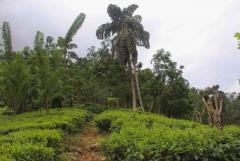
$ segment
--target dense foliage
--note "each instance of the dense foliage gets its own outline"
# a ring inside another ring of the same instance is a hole
[[[111,135],[103,141],[103,149],[109,160],[118,161],[130,161],[134,160],[139,161],[153,161],[160,160],[158,161],[187,160],[191,161],[195,160],[223,161],[237,160],[240,156],[240,144],[239,140],[240,134],[240,128],[232,126],[226,127],[224,131],[222,132],[217,129],[189,121],[172,119],[157,115],[146,113],[139,113],[127,111],[107,111],[96,117],[95,122],[100,131],[105,132],[111,132]]]
[[[91,46],[83,58],[73,51],[78,46],[73,42],[73,38],[81,27],[85,19],[86,15],[82,13],[76,18],[64,37],[60,37],[56,40],[50,36],[45,37],[43,33],[38,30],[33,42],[33,48],[27,47],[20,51],[14,52],[12,46],[10,23],[4,22],[2,27],[3,45],[4,50],[0,51],[0,105],[8,107],[4,114],[21,113],[38,109],[43,108],[47,110],[51,107],[67,107],[82,104],[91,103],[100,104],[106,106],[108,98],[112,97],[117,98],[121,107],[128,108],[132,107],[137,101],[137,94],[139,103],[135,106],[141,106],[141,110],[165,115],[169,117],[195,119],[195,112],[201,110],[203,105],[202,100],[201,89],[190,88],[188,81],[183,77],[184,67],[178,64],[171,58],[172,54],[164,49],[158,50],[152,57],[152,68],[142,68],[142,63],[137,61],[138,52],[136,46],[141,46],[149,48],[149,33],[145,31],[141,21],[142,19],[140,15],[133,15],[138,6],[134,4],[122,9],[115,5],[110,4],[107,11],[112,21],[102,25],[97,29],[96,34],[99,39],[104,39],[99,48]],[[239,101],[237,101],[238,97],[230,98],[231,93],[225,97],[225,119],[227,123],[236,123],[240,115],[238,111]],[[204,121],[207,122],[207,116],[205,112]],[[234,117],[228,117],[234,113]],[[238,32],[235,37],[239,38]]]
[[[61,142],[64,134],[75,133],[80,130],[88,115],[86,111],[75,108],[63,108],[65,109],[50,110],[49,113],[42,111],[31,112],[19,115],[13,116],[4,116],[0,115],[0,160],[3,161],[23,160],[26,161],[52,161],[57,159],[58,155],[61,151]]]
[[[6,105],[17,113],[34,110],[42,107],[47,110],[51,107],[73,106],[75,104],[81,104],[91,102],[101,104],[106,104],[107,97],[118,97],[119,103],[122,107],[131,107],[131,86],[129,73],[121,62],[118,57],[113,57],[110,49],[111,45],[108,41],[103,41],[101,46],[98,50],[94,47],[89,48],[87,56],[79,58],[76,56],[65,60],[64,51],[64,47],[61,46],[61,38],[55,43],[53,38],[48,36],[45,41],[43,33],[38,31],[35,38],[33,50],[27,47],[23,50],[17,53],[13,53],[12,59],[6,59],[7,52],[0,61],[0,72],[1,98],[2,104]],[[171,54],[161,49],[153,57],[153,69],[141,69],[141,66],[138,66],[137,71],[139,78],[140,89],[143,94],[143,98],[144,110],[159,113],[163,113],[169,116],[176,117],[186,117],[186,115],[191,113],[192,108],[188,92],[189,89],[187,81],[182,76],[182,68],[177,69],[177,63],[171,60]],[[65,61],[68,63],[64,64]]]
[[[78,47],[72,40],[83,24],[86,17],[85,13],[80,13],[74,21],[64,36],[60,36],[56,39],[50,36],[45,37],[41,31],[37,31],[33,43],[33,47],[25,47],[20,51],[14,51],[12,41],[11,29],[9,22],[2,22],[2,35],[3,41],[0,45],[0,108],[0,124],[0,161],[50,161],[59,160],[58,155],[63,151],[61,145],[64,134],[73,134],[79,131],[84,123],[96,115],[95,124],[101,133],[109,134],[103,140],[102,149],[110,161],[224,161],[235,161],[240,159],[240,129],[237,125],[226,126],[223,131],[204,125],[211,116],[209,110],[204,113],[203,102],[207,94],[210,103],[215,97],[215,105],[210,106],[218,108],[217,104],[221,102],[221,113],[217,115],[222,124],[240,124],[240,94],[220,92],[218,84],[213,86],[216,90],[212,92],[205,92],[214,88],[198,89],[189,86],[188,80],[183,77],[184,67],[173,60],[170,52],[163,49],[157,50],[153,55],[151,60],[152,68],[143,68],[142,62],[138,62],[138,54],[137,47],[144,47],[148,49],[150,45],[149,41],[150,35],[144,28],[141,22],[143,17],[133,14],[139,5],[134,4],[122,9],[116,5],[109,4],[107,12],[112,21],[98,27],[96,31],[97,38],[102,40],[100,48],[91,46],[82,58],[73,50]],[[114,108],[107,101],[117,100],[117,105],[126,109],[122,110],[106,110],[106,107]],[[72,107],[80,105],[85,109],[62,107]],[[236,33],[235,37],[240,41],[240,33]],[[217,97],[221,95],[221,101],[217,101]],[[199,121],[204,124],[191,121],[190,119]],[[134,112],[127,109],[134,108]],[[189,120],[180,120],[184,118]]]

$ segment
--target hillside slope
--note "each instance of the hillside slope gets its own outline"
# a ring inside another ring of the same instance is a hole
[[[11,116],[7,116],[1,115],[0,120],[0,161],[51,161],[58,160],[58,154],[60,154],[62,148],[61,144],[64,134],[70,134],[75,133],[79,131],[86,120],[88,113],[84,110],[76,108],[65,108],[63,109],[53,109],[48,112],[42,111],[30,112],[19,115]]]
[[[208,126],[199,124],[195,122],[183,120],[172,119],[153,114],[127,111],[123,110],[117,111],[107,111],[99,115],[95,119],[95,123],[99,130],[104,133],[110,133],[110,135],[103,141],[102,146],[104,152],[110,161],[175,161],[179,160],[186,161],[240,161],[240,128],[233,126],[225,127],[224,131],[222,132],[217,129],[208,127]]]

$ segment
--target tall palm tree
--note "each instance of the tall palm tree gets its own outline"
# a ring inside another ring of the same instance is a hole
[[[77,18],[76,18],[66,34],[64,38],[60,37],[58,42],[59,46],[63,47],[64,49],[64,66],[66,67],[68,57],[74,54],[72,53],[74,52],[68,52],[69,49],[72,49],[77,47],[77,45],[73,43],[71,43],[74,36],[78,31],[82,25],[85,19],[86,15],[84,13],[80,13]]]
[[[112,51],[113,55],[116,55],[123,64],[128,67],[131,75],[131,81],[133,101],[133,108],[136,109],[136,88],[137,86],[137,91],[141,108],[144,110],[141,96],[140,91],[136,69],[137,60],[138,54],[137,50],[137,46],[142,46],[146,48],[150,48],[149,40],[150,34],[144,30],[144,28],[141,22],[142,19],[140,15],[133,16],[133,14],[138,7],[138,5],[134,4],[131,5],[126,8],[121,9],[116,5],[110,4],[107,10],[108,14],[112,21],[101,25],[97,28],[96,34],[98,39],[102,39],[111,38],[112,40]]]
[[[13,54],[12,44],[11,31],[9,22],[3,22],[2,29],[2,35],[3,43],[4,51],[4,55],[5,59],[10,60],[12,58]]]
[[[35,36],[34,43],[34,50],[37,51],[38,51],[44,48],[44,34],[42,32],[38,31],[37,32]]]
[[[2,29],[2,35],[4,43],[5,51],[6,52],[12,52],[12,44],[11,33],[10,26],[9,22],[3,22]]]

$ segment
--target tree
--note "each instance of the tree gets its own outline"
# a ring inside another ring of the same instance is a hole
[[[240,107],[239,109],[240,105],[240,93],[233,93],[235,92],[226,94],[225,107],[225,123],[228,124],[240,124]]]
[[[0,32],[0,54],[2,58],[4,51],[4,45],[2,41],[3,41],[2,38],[2,34]],[[1,27],[0,29],[2,30]]]
[[[0,85],[1,95],[6,105],[13,109],[16,113],[20,113],[25,111],[28,102],[30,85],[31,77],[30,69],[29,68],[21,57],[21,56],[17,55],[13,60],[9,62],[5,61],[1,61],[0,66]]]
[[[12,52],[12,42],[11,33],[10,24],[7,22],[3,22],[2,29],[2,36],[4,45],[5,59],[9,59],[7,60],[11,59],[13,53]]]
[[[44,34],[42,32],[38,31],[37,31],[34,42],[34,50],[40,50],[44,48]]]
[[[0,43],[0,56],[1,54],[1,57],[4,52],[2,46],[3,48],[3,44]]]
[[[56,43],[54,43],[54,38],[50,36],[49,35],[46,39],[45,49],[46,48],[48,50],[52,50],[56,49]]]
[[[156,106],[156,102],[157,98],[156,99],[157,93],[156,95],[158,88],[161,86],[158,86],[158,82],[155,81],[155,76],[152,70],[148,68],[139,71],[139,75],[140,85],[143,98],[142,96],[142,98],[144,103],[144,107],[146,111],[151,112],[155,111],[154,110],[154,106]]]
[[[98,39],[104,39],[111,38],[112,42],[112,54],[117,56],[121,63],[127,66],[129,70],[131,76],[131,80],[133,108],[136,109],[136,89],[137,91],[141,108],[144,109],[141,96],[140,91],[136,69],[137,60],[138,54],[136,46],[142,46],[146,48],[150,48],[149,41],[150,34],[144,30],[143,26],[141,23],[142,17],[138,15],[133,16],[134,11],[138,8],[138,5],[134,4],[122,9],[115,5],[110,4],[107,10],[108,14],[112,21],[113,22],[103,24],[97,28],[96,34]]]
[[[91,68],[92,78],[98,82],[100,89],[98,90],[99,92],[99,96],[105,101],[107,97],[117,97],[119,98],[119,102],[124,106],[126,106],[127,102],[127,96],[129,92],[129,83],[128,78],[129,80],[127,73],[126,73],[123,65],[119,63],[119,62],[116,58],[112,58],[111,54],[109,48],[108,50],[109,44],[106,42],[102,42],[102,47],[98,49],[98,50],[94,52],[89,52],[92,53],[88,55],[88,57],[90,61]]]
[[[34,92],[36,96],[35,101],[38,106],[42,107],[47,110],[48,110],[51,105],[56,97],[60,97],[61,95],[63,86],[62,79],[65,76],[62,76],[63,70],[62,71],[63,64],[62,59],[63,61],[62,55],[63,57],[62,51],[61,49],[57,49],[54,40],[51,36],[48,36],[44,42],[44,34],[38,31],[36,34],[34,42],[34,49],[30,57],[29,64],[31,68],[31,72],[33,76],[33,80]]]
[[[211,87],[208,87],[204,90],[202,92],[203,96],[202,100],[205,108],[208,114],[208,119],[209,125],[217,127],[222,129],[223,127],[223,120],[224,102],[225,96],[224,92],[219,90],[219,85],[215,85]]]
[[[238,47],[240,50],[240,33],[238,32],[237,33],[236,32],[234,36],[238,41]]]
[[[153,63],[153,72],[155,75],[155,79],[153,85],[156,86],[155,89],[155,93],[154,97],[156,98],[155,102],[156,102],[158,106],[157,113],[162,113],[170,117],[186,117],[186,115],[190,114],[192,110],[192,108],[191,104],[189,100],[189,85],[187,81],[183,78],[182,73],[183,66],[180,66],[179,70],[177,67],[177,63],[172,60],[171,57],[171,53],[166,51],[163,49],[157,51],[157,53],[153,55],[153,58],[151,62]]]
[[[67,59],[68,59],[70,55],[75,55],[76,57],[76,54],[71,51],[72,52],[68,52],[69,49],[73,49],[77,47],[77,45],[73,43],[71,43],[74,36],[78,31],[82,25],[85,19],[86,15],[84,13],[80,13],[74,21],[70,28],[68,30],[64,38],[60,37],[59,36],[58,44],[59,46],[64,48],[64,64],[65,68],[67,64]]]

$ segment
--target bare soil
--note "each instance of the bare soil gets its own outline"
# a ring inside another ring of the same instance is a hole
[[[82,132],[78,135],[67,138],[66,137],[65,144],[67,144],[70,148],[70,152],[69,152],[71,160],[72,161],[106,161],[106,159],[100,150],[100,144],[99,142],[100,136],[97,130],[94,126],[93,123],[86,123],[83,128]]]

